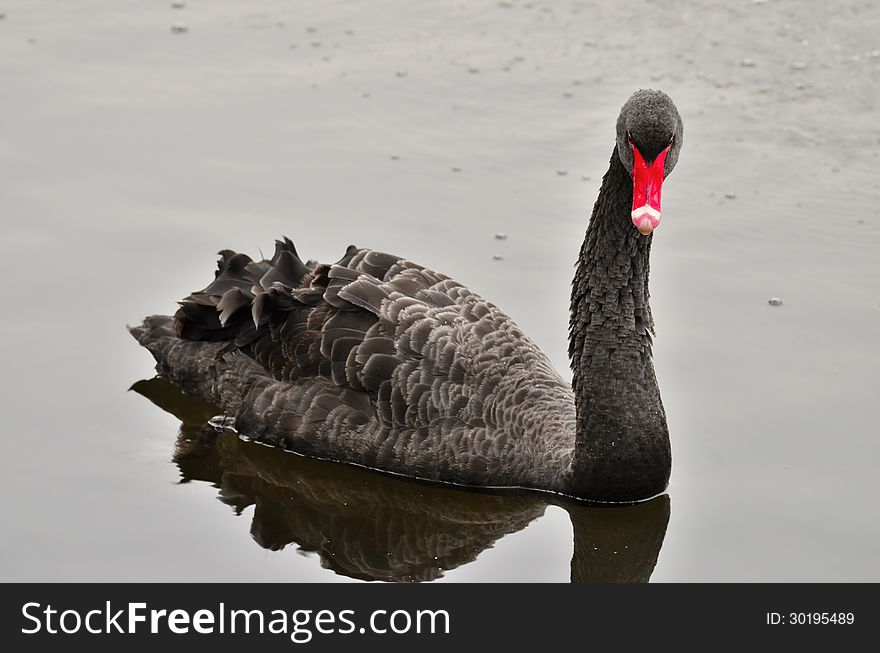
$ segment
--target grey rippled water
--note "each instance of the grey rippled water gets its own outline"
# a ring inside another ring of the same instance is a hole
[[[427,7],[394,0],[322,2],[304,10],[281,1],[196,3],[6,1],[0,5],[0,269],[6,282],[0,337],[4,436],[2,580],[646,580],[659,581],[880,580],[877,459],[880,453],[873,388],[878,360],[878,179],[880,76],[880,7],[852,0],[804,9],[796,0],[629,2],[438,2]],[[622,102],[638,87],[659,87],[673,96],[685,120],[685,145],[677,168],[664,187],[664,220],[653,245],[651,292],[656,327],[655,362],[673,440],[674,468],[668,497],[631,509],[599,510],[537,496],[463,492],[297,458],[201,428],[211,410],[152,380],[152,360],[124,330],[147,313],[172,311],[176,300],[206,283],[217,251],[227,246],[255,254],[286,233],[305,257],[335,261],[350,242],[398,253],[457,278],[503,307],[566,373],[568,291],[575,258],[612,145],[615,118]]]

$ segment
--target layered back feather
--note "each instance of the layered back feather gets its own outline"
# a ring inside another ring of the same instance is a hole
[[[565,492],[575,441],[574,395],[540,350],[503,311],[451,278],[396,256],[353,246],[334,264],[303,263],[290,239],[278,240],[272,260],[254,261],[245,255],[223,250],[213,283],[185,299],[174,318],[150,317],[132,333],[156,358],[160,372],[187,391],[223,408],[243,435],[296,452],[432,480],[480,486],[514,486]]]

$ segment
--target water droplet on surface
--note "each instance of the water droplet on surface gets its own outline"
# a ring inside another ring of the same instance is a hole
[[[566,170],[557,170],[556,173],[559,176],[565,176],[568,174]]]
[[[175,0],[171,2],[171,7],[175,9],[182,9],[186,7],[186,3],[181,0]]]
[[[494,254],[493,256],[493,260],[498,261],[504,260],[503,259],[503,255],[499,254]]]
[[[456,173],[461,172],[461,168],[459,167],[453,167],[452,166],[451,171]]]
[[[737,197],[735,193],[725,193],[725,198],[728,199],[736,199],[736,197]]]
[[[768,304],[772,306],[779,306],[783,305],[783,301],[781,298],[775,297],[770,297],[772,298],[768,299]]]
[[[509,237],[506,233],[502,232],[498,232],[494,234],[494,238],[497,240],[505,240]]]
[[[479,73],[479,69],[475,67],[472,67],[468,69],[468,72],[471,74],[477,74]]]
[[[745,58],[741,60],[740,65],[742,67],[746,67],[750,68],[756,66],[756,62],[754,60],[747,58]]]
[[[171,26],[171,32],[175,34],[183,34],[188,32],[188,28],[185,24],[177,23]]]
[[[395,161],[399,160],[400,157],[398,155],[394,154],[392,154],[391,156],[390,154],[390,159]]]

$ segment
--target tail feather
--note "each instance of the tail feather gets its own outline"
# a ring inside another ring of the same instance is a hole
[[[153,345],[163,338],[176,336],[175,327],[173,318],[169,316],[155,315],[144,318],[142,324],[134,327],[129,326],[128,329],[132,336],[143,346],[149,349]]]
[[[318,452],[324,456],[343,461],[358,453],[358,448],[365,445],[357,436],[358,429],[371,419],[373,412],[366,394],[337,387],[329,378],[308,377],[292,383],[275,380],[260,363],[237,349],[232,342],[189,341],[176,336],[175,319],[167,316],[152,316],[145,319],[143,324],[129,329],[132,334],[156,358],[158,374],[176,385],[184,392],[223,409],[224,414],[234,418],[236,427],[240,432],[265,443],[308,454]],[[301,410],[291,411],[290,406],[298,406]]]
[[[215,405],[222,406],[227,413],[234,414],[239,410],[242,398],[246,393],[246,389],[261,379],[269,378],[267,372],[254,360],[246,356],[230,351],[231,342],[211,342],[183,340],[177,336],[175,320],[172,316],[156,316],[146,317],[141,325],[128,328],[133,337],[152,354],[157,363],[157,371],[184,391]]]

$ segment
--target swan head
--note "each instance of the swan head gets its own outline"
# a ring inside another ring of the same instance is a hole
[[[634,225],[643,235],[650,235],[659,224],[661,215],[660,202],[663,181],[676,165],[683,140],[683,123],[677,108],[669,96],[659,90],[643,89],[633,94],[623,106],[617,121],[617,152],[622,164],[633,179],[633,200],[631,217]]]

